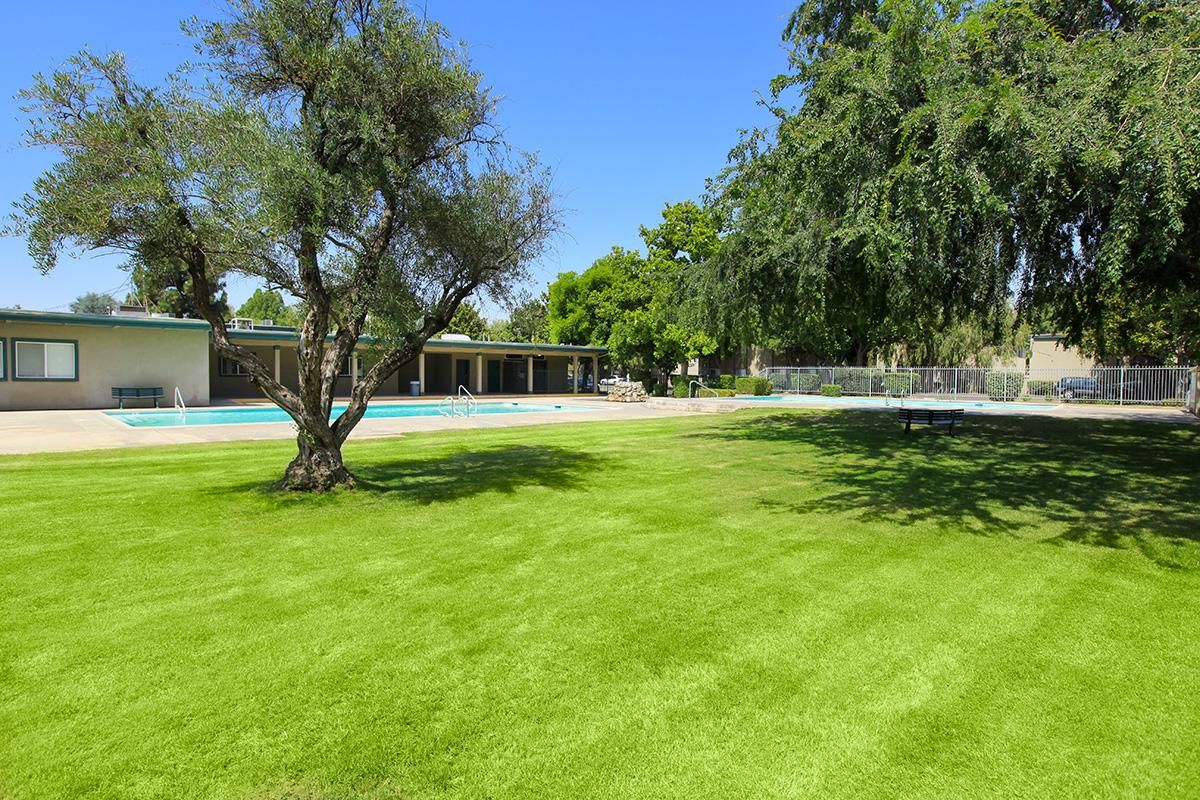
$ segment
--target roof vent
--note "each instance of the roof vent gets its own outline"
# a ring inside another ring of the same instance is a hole
[[[443,333],[440,338],[445,341],[471,341],[471,339],[468,335],[456,333]]]

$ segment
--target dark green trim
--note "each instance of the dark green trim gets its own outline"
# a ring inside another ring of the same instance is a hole
[[[0,336],[0,381],[6,381],[7,379],[8,356],[6,346],[6,338]]]
[[[70,382],[79,382],[79,341],[75,339],[54,339],[25,337],[27,338],[13,338],[11,346],[12,360],[12,380],[26,382],[55,382],[59,383]],[[20,377],[17,373],[18,366],[17,355],[17,347],[18,343],[67,344],[72,344],[74,348],[74,376],[70,378],[62,378],[46,377],[30,378]]]
[[[0,321],[22,323],[80,325],[108,327],[135,327],[178,330],[208,331],[211,327],[204,320],[113,316],[107,315],[78,314],[62,312],[49,312],[6,309],[0,309]]]

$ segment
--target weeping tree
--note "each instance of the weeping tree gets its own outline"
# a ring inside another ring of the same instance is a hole
[[[355,482],[343,462],[341,448],[382,383],[418,354],[426,340],[446,326],[465,299],[478,292],[504,298],[558,226],[547,175],[530,156],[512,157],[493,126],[495,103],[459,46],[449,41],[443,29],[394,0],[235,0],[220,21],[185,23],[201,57],[199,64],[150,87],[132,79],[121,56],[81,53],[54,75],[39,75],[22,97],[31,119],[27,142],[55,149],[62,157],[18,204],[16,219],[38,268],[49,272],[63,249],[127,253],[131,270],[176,275],[198,316],[210,322],[215,351],[241,365],[263,392],[296,422],[299,452],[285,470],[282,487],[319,492]],[[284,386],[250,349],[231,341],[216,292],[230,274],[249,276],[299,298],[303,309],[297,339],[299,387]],[[375,341],[375,356],[340,415],[330,419],[340,366],[365,334]]]

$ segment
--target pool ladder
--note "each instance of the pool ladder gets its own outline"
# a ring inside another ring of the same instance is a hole
[[[439,405],[438,411],[440,415],[450,418],[462,416],[468,418],[477,414],[477,401],[474,395],[464,386],[460,384],[457,396],[453,395],[446,396]]]
[[[187,408],[180,389],[177,385],[174,390],[174,407],[176,411],[180,413],[181,416],[186,416]]]
[[[694,396],[698,399],[703,397],[702,392],[706,390],[711,392],[713,397],[720,397],[719,393],[710,387],[708,387],[698,380],[691,380],[689,383],[689,396]],[[692,388],[693,386],[697,387],[694,395],[692,395]]]

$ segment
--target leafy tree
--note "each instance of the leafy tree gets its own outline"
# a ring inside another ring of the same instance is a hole
[[[167,260],[152,264],[140,260],[135,256],[131,256],[129,266],[133,290],[128,298],[128,302],[144,306],[151,312],[169,314],[178,318],[197,318],[201,316],[195,301],[189,273],[177,263]],[[224,319],[231,316],[223,279],[217,278],[212,284],[212,313],[218,314]]]
[[[476,308],[471,303],[463,302],[457,309],[446,327],[445,332],[465,335],[474,340],[483,340],[487,332],[487,323]]]
[[[717,343],[682,312],[681,298],[687,295],[687,274],[696,261],[709,256],[716,247],[716,226],[694,203],[666,207],[661,226],[641,229],[650,254],[643,258],[638,252],[615,248],[581,274],[565,273],[550,287],[548,299],[549,334],[553,341],[607,346],[613,362],[625,366],[634,376],[647,381],[656,373],[669,374],[683,361],[713,352]]]
[[[418,354],[426,340],[447,325],[462,302],[478,290],[503,297],[558,224],[544,172],[531,158],[510,162],[494,127],[494,102],[465,56],[440,27],[397,1],[234,0],[223,20],[188,24],[210,72],[198,87],[175,75],[158,87],[134,82],[120,56],[81,54],[22,94],[31,118],[29,143],[55,148],[63,158],[37,181],[19,210],[38,267],[50,271],[64,246],[125,252],[135,268],[176,265],[188,278],[173,284],[211,325],[215,351],[241,364],[266,395],[295,421],[299,453],[284,472],[283,487],[320,491],[354,484],[340,448],[385,380]],[[280,384],[250,349],[232,342],[216,302],[216,289],[227,274],[240,274],[277,287],[303,302],[304,314],[297,336],[299,389]],[[379,344],[341,415],[330,419],[340,366],[368,330]]]
[[[299,320],[299,315],[296,310],[287,306],[280,292],[273,290],[258,288],[252,294],[238,309],[236,313],[237,317],[259,320],[271,320],[274,324],[287,326],[297,324]]]
[[[90,292],[80,296],[70,304],[70,309],[73,313],[106,315],[111,313],[119,304],[117,300],[110,295]]]
[[[548,294],[544,292],[539,295],[526,298],[515,304],[509,314],[508,324],[512,342],[549,342],[548,299]]]
[[[1197,141],[1200,83],[1200,16],[1197,3],[1046,1],[1028,4],[844,0],[801,4],[786,30],[793,70],[772,82],[776,129],[748,134],[733,152],[731,167],[715,185],[714,206],[731,226],[703,281],[722,329],[740,339],[822,359],[864,362],[868,355],[900,345],[930,353],[929,337],[953,336],[965,326],[982,332],[988,346],[1001,344],[1011,331],[1011,287],[1018,284],[1021,316],[1048,316],[1076,343],[1089,343],[1102,357],[1129,346],[1146,325],[1176,332],[1171,346],[1182,355],[1197,351],[1194,309],[1200,300]],[[785,100],[793,90],[802,93],[798,109]]]

